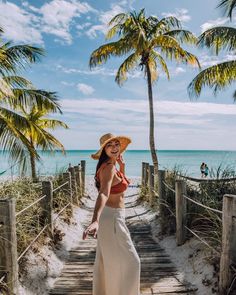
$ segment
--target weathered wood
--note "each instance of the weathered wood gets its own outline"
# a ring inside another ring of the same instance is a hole
[[[85,174],[86,162],[85,160],[81,160],[81,174],[82,178],[81,176],[82,180],[82,196],[86,195],[85,194]]]
[[[226,294],[232,278],[232,273],[230,269],[230,265],[236,262],[236,237],[235,239],[236,233],[236,195],[224,195],[223,200],[223,205],[222,226],[223,224],[222,231],[222,250],[220,262],[219,288],[220,293],[221,295]]]
[[[77,178],[78,192],[81,199],[83,195],[83,189],[82,184],[83,186],[82,181],[82,173],[81,164],[78,164],[78,171]]]
[[[77,185],[76,180],[75,171],[74,167],[69,167],[68,170],[71,174],[72,191],[73,193],[73,202],[75,202],[78,206],[79,204],[78,193],[77,189]]]
[[[64,172],[63,175],[63,181],[66,182],[68,181],[68,183],[64,188],[65,191],[68,196],[69,194],[70,204],[71,202],[71,207],[73,210],[73,195],[72,188],[71,173],[69,172]]]
[[[41,201],[41,204],[43,211],[42,221],[44,225],[48,224],[48,229],[50,234],[53,235],[54,228],[53,223],[53,185],[51,181],[43,181],[42,184],[42,194],[47,196]]]
[[[17,244],[16,229],[15,206],[15,198],[8,198],[6,199],[0,199],[0,248],[0,277],[6,273],[6,277],[4,281],[7,285],[9,294],[14,295],[18,295],[18,274],[17,251]]]
[[[165,181],[165,170],[159,170],[158,173],[158,190],[159,208],[160,220],[161,232],[164,233],[166,224],[166,205],[165,207],[166,201],[166,190],[165,186],[163,182]]]
[[[143,187],[145,184],[145,164],[147,163],[143,162],[142,163],[142,168],[141,179],[141,183]]]
[[[176,239],[177,245],[181,245],[185,243],[186,239],[186,227],[185,229],[186,223],[186,200],[183,195],[186,195],[186,181],[182,180],[176,180],[175,184],[175,188],[176,194],[175,192],[176,206]]]
[[[149,190],[149,200],[151,204],[153,202],[155,197],[154,188],[154,167],[153,165],[149,165],[149,173],[148,171],[149,177],[149,183],[148,181],[149,186],[148,184]]]
[[[144,185],[147,186],[148,184],[149,170],[149,164],[148,163],[144,163]]]

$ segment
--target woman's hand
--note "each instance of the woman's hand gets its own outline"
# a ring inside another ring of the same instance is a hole
[[[125,165],[125,164],[122,154],[121,154],[117,157],[117,161],[120,167],[124,167]]]
[[[83,233],[83,240],[85,240],[89,234],[92,234],[95,239],[97,236],[98,227],[99,227],[98,221],[95,221],[91,223]]]

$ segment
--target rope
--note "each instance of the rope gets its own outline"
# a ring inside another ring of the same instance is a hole
[[[163,183],[170,191],[172,191],[175,195],[175,190],[170,187],[164,180]]]
[[[187,176],[184,176],[180,174],[175,174],[182,178],[196,182],[225,182],[236,181],[236,177],[232,178],[215,179],[203,179],[195,178]]]
[[[7,171],[11,169],[18,164],[22,162],[25,158],[30,157],[28,155],[26,156],[24,156],[23,159],[22,159],[15,163],[5,170],[1,172],[0,171],[0,175],[2,175]]]
[[[54,220],[55,221],[66,208],[70,205],[72,204],[70,202],[60,210],[58,214],[57,212],[57,215]]]
[[[44,198],[47,196],[45,195],[42,196],[42,197],[38,199],[34,202],[25,208],[18,212],[17,212],[15,216],[16,216],[16,217],[24,212],[34,205],[36,204]]]
[[[68,181],[66,181],[66,182],[56,188],[51,191],[54,192],[55,192],[70,182]]]
[[[43,232],[48,226],[48,224],[44,226],[44,227],[35,238],[26,249],[22,252],[20,256],[18,257],[17,262],[19,262],[19,261],[25,254],[30,248],[33,244]]]
[[[183,197],[196,204],[206,209],[208,209],[217,213],[218,213],[222,214],[223,212],[219,210],[212,208],[202,204],[202,203],[196,201],[190,198],[183,194]]]
[[[191,229],[184,225],[184,227],[188,230],[196,237],[203,243],[206,245],[219,255],[221,255],[221,253],[216,250],[211,246],[203,239],[199,236],[193,231]]]
[[[5,278],[7,274],[4,274],[0,279],[0,283],[2,283]]]

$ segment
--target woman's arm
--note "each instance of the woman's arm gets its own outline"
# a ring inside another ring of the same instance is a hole
[[[115,172],[115,167],[112,163],[110,164],[109,164],[101,171],[100,176],[100,188],[98,196],[96,201],[93,215],[91,224],[88,227],[84,232],[83,235],[83,239],[86,239],[87,235],[91,232],[96,238],[100,216],[110,194],[110,191],[112,182]]]
[[[121,153],[117,159],[117,161],[120,167],[120,169],[119,169],[121,173],[125,174],[125,163],[122,155]]]

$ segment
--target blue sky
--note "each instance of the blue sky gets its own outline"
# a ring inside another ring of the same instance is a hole
[[[149,149],[149,115],[146,83],[142,73],[138,70],[132,72],[124,86],[120,87],[114,82],[114,75],[122,59],[111,59],[107,64],[92,71],[88,67],[89,57],[92,51],[105,42],[106,25],[112,16],[124,11],[139,10],[145,6],[147,15],[155,15],[161,18],[167,15],[175,15],[182,21],[183,27],[198,35],[204,30],[215,25],[228,25],[227,19],[223,17],[222,11],[216,8],[218,1],[208,0],[191,1],[183,0],[159,1],[155,0],[89,1],[66,0],[32,1],[0,1],[0,24],[5,30],[4,38],[19,43],[28,43],[44,47],[47,53],[40,63],[34,65],[24,73],[39,88],[57,92],[60,98],[63,114],[59,118],[63,120],[70,126],[70,130],[58,130],[54,133],[67,149],[96,149],[101,135],[109,132],[131,136],[133,141],[129,149]],[[168,63],[171,76],[170,82],[161,74],[154,86],[155,128],[156,148],[161,149],[197,149],[236,150],[235,126],[236,120],[236,106],[233,102],[232,95],[235,88],[235,84],[215,97],[210,89],[204,89],[199,99],[190,101],[187,92],[187,87],[198,70],[180,64]],[[187,48],[197,55],[203,68],[219,61],[235,58],[235,55],[227,53],[219,57],[211,55],[211,51]],[[236,14],[231,25],[236,25]]]

